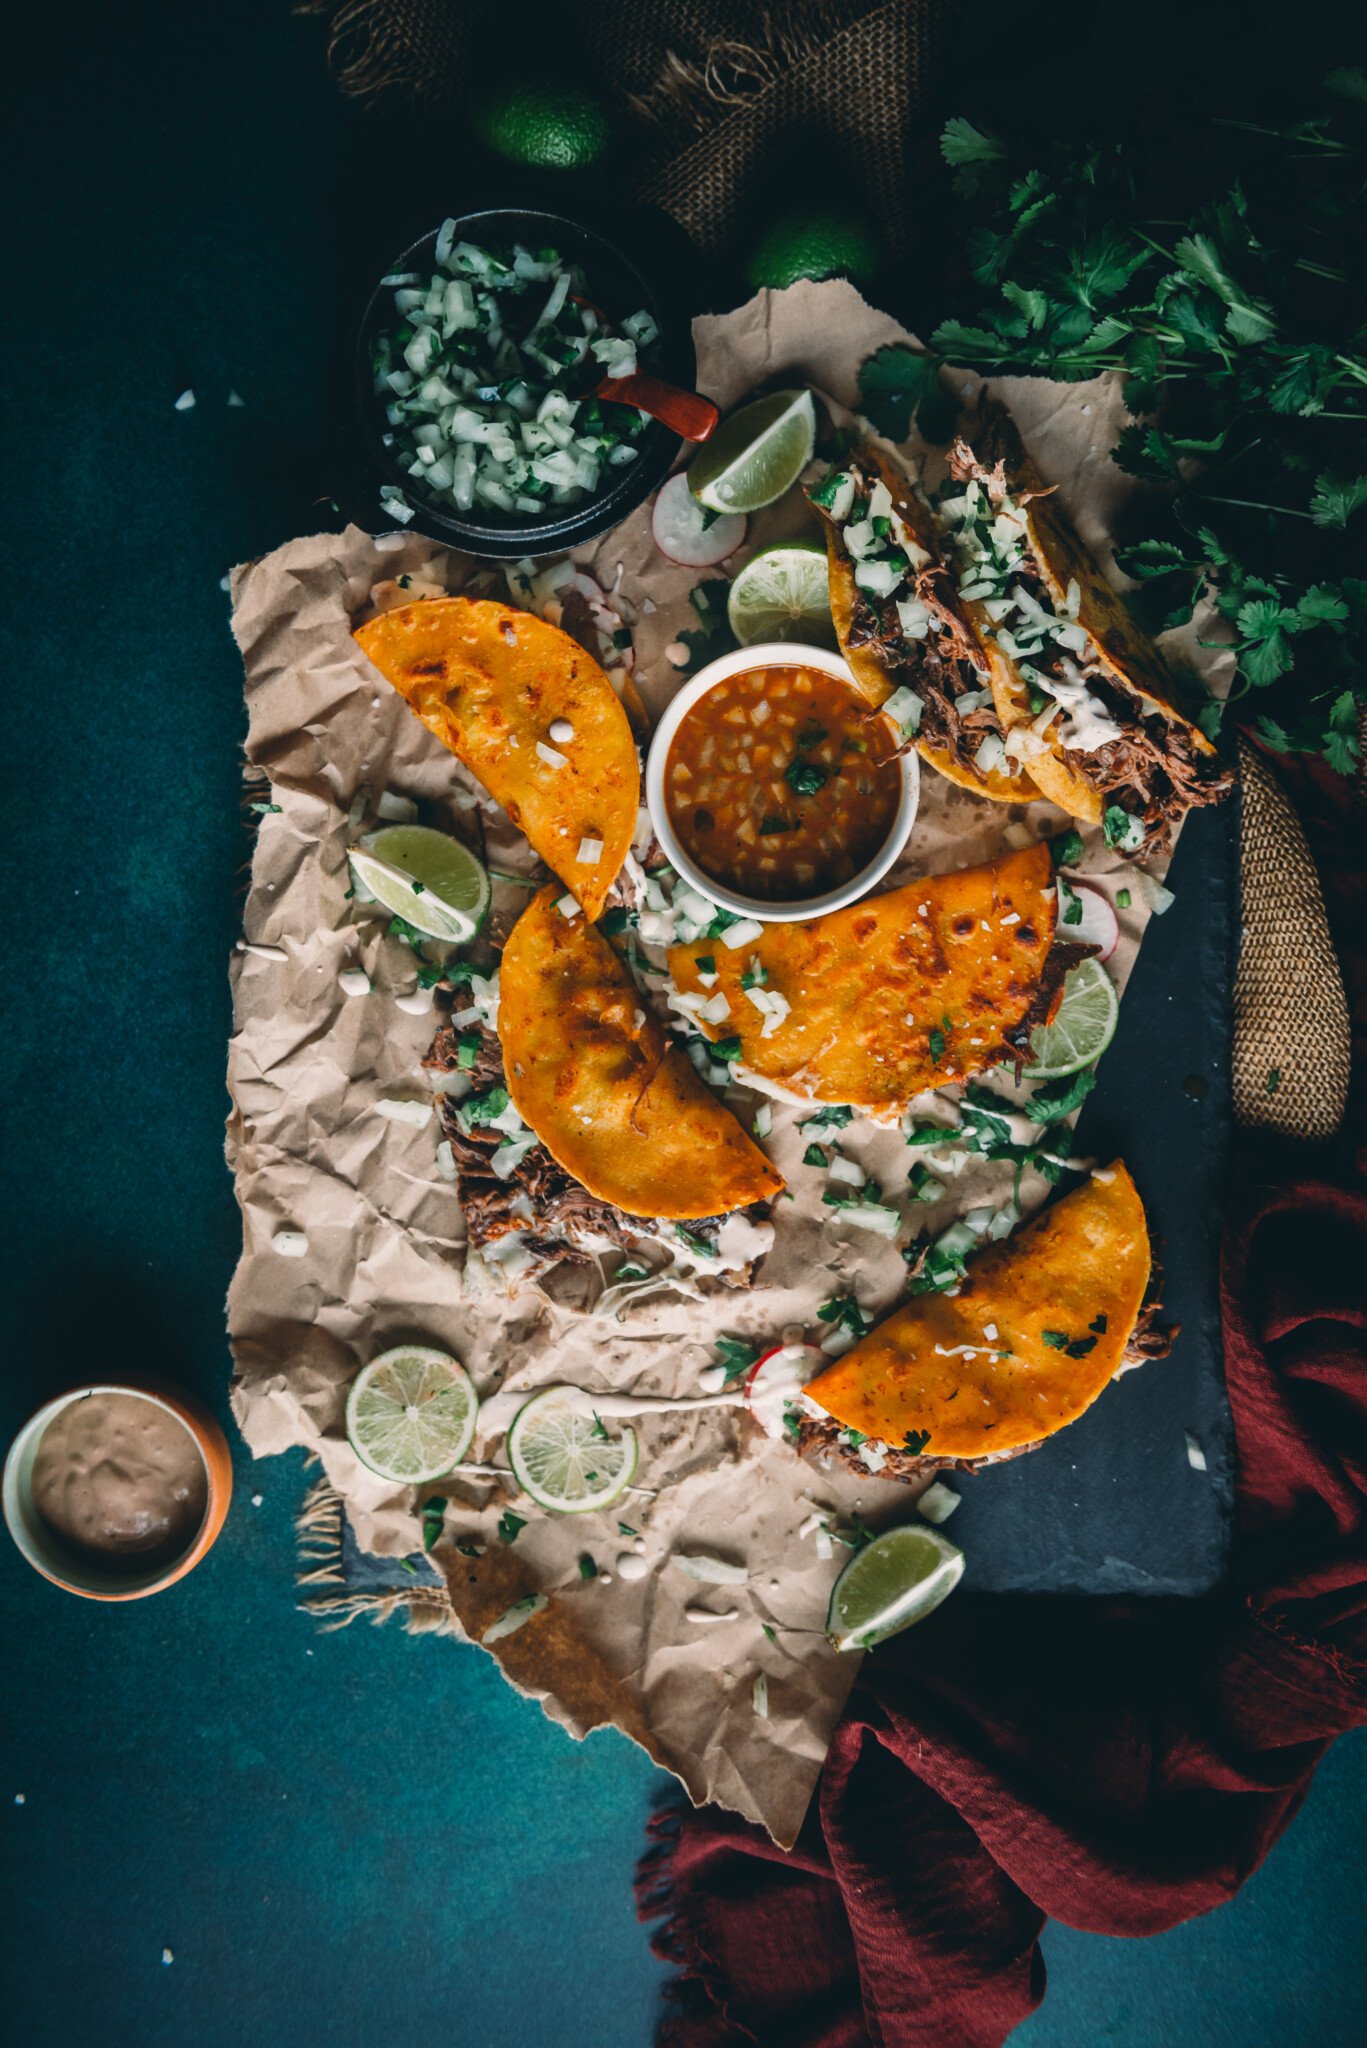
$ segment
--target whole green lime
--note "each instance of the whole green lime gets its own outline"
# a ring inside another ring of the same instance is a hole
[[[481,92],[471,109],[474,129],[486,148],[507,159],[539,169],[583,169],[593,164],[606,153],[611,139],[611,126],[605,108],[592,94],[573,84],[518,83]]]
[[[800,279],[822,279],[843,275],[860,284],[872,281],[882,262],[880,238],[866,217],[841,207],[813,207],[786,213],[773,221],[757,243],[746,267],[750,286],[782,289]]]

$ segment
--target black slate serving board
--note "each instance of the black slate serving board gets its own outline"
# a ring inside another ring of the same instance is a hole
[[[1232,1492],[1232,1432],[1224,1385],[1218,1302],[1218,1253],[1230,1154],[1232,993],[1238,934],[1237,801],[1188,817],[1168,879],[1177,901],[1151,922],[1122,1002],[1119,1026],[1078,1126],[1078,1156],[1125,1159],[1136,1179],[1163,1267],[1165,1315],[1183,1326],[1170,1357],[1126,1374],[1077,1422],[1027,1457],[977,1475],[948,1475],[963,1501],[947,1531],[966,1553],[965,1587],[983,1592],[1199,1596],[1219,1583],[1226,1560]],[[1204,1452],[1208,1470],[1194,1469],[1188,1457],[1188,1432]]]

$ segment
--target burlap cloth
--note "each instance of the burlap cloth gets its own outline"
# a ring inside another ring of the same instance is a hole
[[[748,209],[779,204],[786,181],[820,162],[827,187],[878,216],[894,259],[906,252],[908,176],[914,117],[930,82],[949,0],[803,0],[765,6],[756,0],[582,0],[573,15],[574,48],[628,131],[634,196],[669,213],[706,254],[731,248]],[[1344,1115],[1351,1062],[1349,1013],[1320,885],[1299,821],[1265,756],[1240,741],[1243,934],[1235,994],[1233,1069],[1238,1122],[1313,1141],[1332,1137]],[[399,102],[440,115],[461,103],[488,39],[487,11],[454,0],[301,0],[300,9],[326,22],[329,62],[343,91],[379,104]]]

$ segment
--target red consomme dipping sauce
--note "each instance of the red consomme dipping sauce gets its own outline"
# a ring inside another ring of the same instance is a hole
[[[684,717],[670,747],[664,774],[664,797],[677,839],[700,870],[715,881],[755,900],[798,903],[841,885],[869,864],[892,830],[901,795],[901,776],[892,729],[845,681],[797,662],[742,672],[714,685]]]

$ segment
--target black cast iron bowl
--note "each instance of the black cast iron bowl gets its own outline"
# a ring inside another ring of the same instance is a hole
[[[611,472],[612,481],[590,499],[535,521],[491,511],[468,518],[425,502],[381,440],[388,427],[384,403],[373,391],[373,349],[379,334],[396,322],[392,288],[375,284],[362,319],[355,354],[355,391],[362,441],[378,481],[395,485],[415,511],[406,528],[478,556],[502,558],[543,555],[581,545],[609,531],[645,501],[667,476],[683,444],[677,435],[653,421],[641,437],[637,460]],[[536,210],[493,209],[457,216],[456,238],[490,246],[552,247],[582,267],[592,298],[615,322],[644,307],[659,325],[659,339],[650,350],[650,368],[669,382],[691,389],[697,369],[689,320],[669,283],[603,233],[556,213]],[[397,255],[381,275],[412,271],[427,276],[436,274],[436,227]]]

